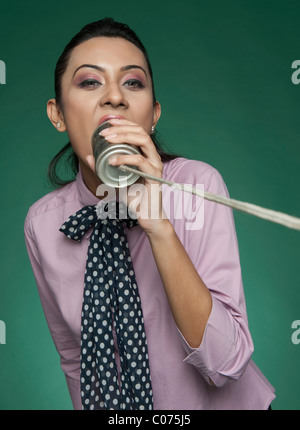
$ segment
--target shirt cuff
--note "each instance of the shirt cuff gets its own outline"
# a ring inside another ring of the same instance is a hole
[[[198,348],[193,348],[189,345],[180,331],[179,331],[182,344],[188,356],[184,359],[185,363],[192,365],[197,368],[207,382],[212,386],[220,387],[233,379],[238,379],[244,372],[251,357],[253,350],[251,337],[244,336],[244,345],[239,341],[237,331],[242,330],[229,311],[219,300],[212,296],[212,308],[211,313],[207,322],[202,341]],[[247,324],[245,320],[243,324]],[[245,339],[251,343],[246,342]]]

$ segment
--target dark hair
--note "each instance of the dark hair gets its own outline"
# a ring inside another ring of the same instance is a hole
[[[62,90],[61,85],[62,77],[66,69],[72,52],[75,47],[88,40],[97,37],[120,37],[132,43],[143,52],[151,78],[152,82],[153,104],[155,105],[156,101],[153,78],[153,74],[147,51],[134,31],[125,24],[114,21],[112,18],[104,18],[104,19],[91,23],[82,28],[71,40],[67,45],[58,60],[56,65],[55,74],[55,97],[57,105],[63,113]],[[48,173],[48,177],[52,185],[57,186],[62,186],[73,180],[78,171],[78,158],[71,146],[69,141],[54,157],[49,164]],[[162,160],[167,161],[176,158],[176,155],[170,154],[165,152],[160,149],[160,145],[157,138],[156,130],[151,136],[153,141]],[[71,170],[73,178],[68,180],[61,178],[58,172],[59,164],[63,164],[66,171]]]

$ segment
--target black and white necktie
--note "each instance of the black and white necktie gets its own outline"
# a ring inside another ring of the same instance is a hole
[[[128,245],[126,233],[124,229],[123,222],[130,228],[138,223],[127,217],[127,207],[121,216],[118,202],[111,203],[104,205],[86,206],[73,215],[69,217],[60,229],[68,238],[80,242],[86,231],[93,227],[89,243],[84,282],[84,291],[81,326],[81,396],[83,409],[111,409],[118,410],[125,409],[140,410],[153,409],[152,390],[147,345],[140,297]],[[115,358],[114,332],[115,332],[120,356],[120,374]]]

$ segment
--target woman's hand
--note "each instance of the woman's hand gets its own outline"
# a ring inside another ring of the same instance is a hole
[[[128,165],[135,166],[142,172],[161,178],[163,170],[163,164],[154,144],[151,138],[144,128],[130,121],[122,119],[110,119],[109,121],[112,126],[103,130],[101,134],[109,143],[124,143],[137,146],[141,149],[141,154],[119,155],[113,157],[108,161],[112,166]],[[127,203],[130,209],[136,213],[139,224],[144,229],[147,234],[161,233],[169,222],[163,210],[162,201],[161,184],[152,180],[141,178],[136,183],[128,187],[127,192]]]

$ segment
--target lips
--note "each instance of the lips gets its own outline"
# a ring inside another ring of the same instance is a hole
[[[110,119],[127,119],[124,116],[120,115],[109,114],[104,116],[99,120],[99,121],[98,125],[102,124],[104,122],[109,120]]]

